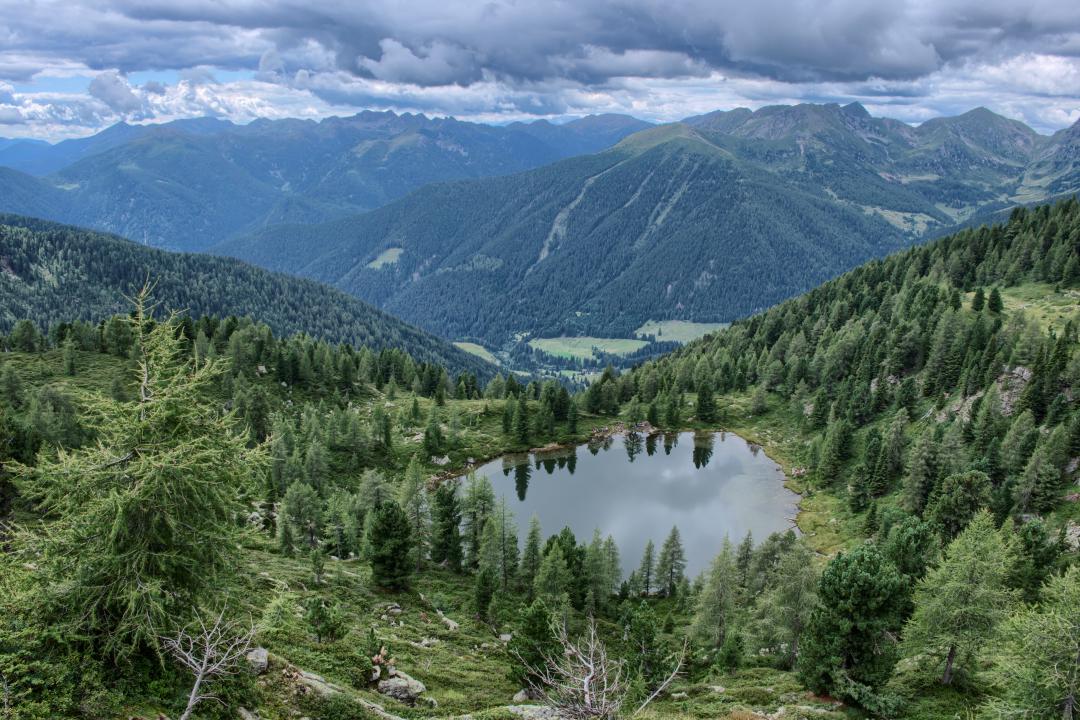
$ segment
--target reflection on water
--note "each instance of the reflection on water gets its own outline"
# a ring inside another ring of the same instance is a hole
[[[771,532],[790,529],[799,497],[783,487],[782,470],[756,446],[731,433],[671,433],[647,437],[634,433],[588,444],[586,454],[574,449],[508,456],[482,466],[477,473],[489,476],[497,494],[506,497],[524,534],[530,515],[537,514],[548,536],[568,525],[580,540],[588,540],[594,528],[613,535],[621,550],[625,572],[635,569],[648,538],[660,543],[674,524],[679,526],[688,555],[688,569],[693,575],[705,568],[718,550],[725,533],[737,541],[750,530],[759,541]]]

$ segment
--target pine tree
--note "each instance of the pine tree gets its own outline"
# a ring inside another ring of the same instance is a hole
[[[673,596],[679,584],[683,578],[686,565],[686,557],[678,528],[674,526],[662,546],[656,565],[657,582],[666,596]]]
[[[378,587],[394,590],[403,590],[409,586],[413,566],[411,560],[413,541],[409,519],[399,505],[394,500],[388,500],[375,507],[365,531],[372,571],[372,581]]]
[[[210,598],[225,577],[238,570],[237,489],[253,486],[268,466],[263,449],[248,449],[245,438],[234,433],[232,416],[207,411],[206,398],[212,395],[225,369],[218,362],[192,367],[178,335],[178,320],[173,316],[153,325],[147,319],[148,292],[141,291],[129,324],[140,341],[134,367],[139,399],[125,404],[100,396],[94,406],[96,442],[78,450],[38,455],[36,468],[16,467],[18,489],[51,519],[47,533],[20,536],[19,543],[36,557],[36,575],[43,583],[41,599],[69,636],[96,639],[106,653],[121,657],[141,647],[158,647],[160,632]]]
[[[998,622],[1005,618],[1016,594],[1004,585],[1012,560],[1012,552],[1007,538],[997,529],[989,512],[981,511],[945,550],[943,561],[923,578],[916,589],[914,614],[905,628],[903,649],[907,656],[929,656],[945,666],[940,681],[947,686],[952,682],[956,666],[964,666],[973,660],[977,652],[992,634]]]
[[[296,537],[304,542],[309,549],[316,546],[322,531],[322,503],[316,492],[311,486],[301,482],[294,482],[287,490],[282,501],[279,521],[279,525],[284,525],[290,527],[290,537]]]
[[[929,432],[924,432],[918,439],[913,449],[903,487],[903,503],[905,508],[914,514],[921,515],[924,511],[938,476],[938,458],[937,445]]]
[[[638,579],[642,586],[643,593],[647,596],[651,594],[655,572],[656,565],[655,558],[655,546],[650,538],[646,544],[638,571]]]
[[[456,482],[449,481],[441,483],[435,493],[434,503],[431,560],[437,564],[445,563],[448,568],[456,572],[461,570],[463,562],[463,553],[460,527],[462,517]]]
[[[495,570],[491,567],[483,566],[477,574],[474,589],[474,605],[477,616],[485,622],[489,617],[489,610],[493,596],[498,586]]]
[[[409,521],[413,542],[413,552],[415,556],[416,571],[420,573],[430,542],[430,512],[425,482],[420,464],[415,456],[410,461],[402,484],[399,491],[399,502]]]
[[[527,402],[523,395],[518,400],[515,410],[514,417],[514,432],[515,440],[521,445],[528,445],[530,436],[530,423]]]
[[[510,668],[509,677],[516,686],[528,689],[539,685],[547,660],[558,653],[559,647],[553,628],[553,619],[547,605],[538,598],[530,604],[521,618],[521,622],[507,646],[507,650],[511,658],[515,659]]]
[[[890,676],[895,660],[888,634],[897,626],[902,602],[903,581],[893,566],[885,560],[874,545],[867,544],[849,553],[840,553],[831,560],[823,572],[818,588],[819,604],[811,615],[798,661],[799,677],[814,692],[826,692],[836,697],[854,701],[865,707],[875,705],[878,690]]]
[[[987,304],[987,309],[992,313],[998,314],[1002,312],[1003,308],[1003,304],[1001,295],[997,287],[991,288],[991,290]]]
[[[69,336],[64,342],[62,346],[62,361],[65,374],[69,376],[74,376],[77,370],[76,365],[76,347],[73,339]]]
[[[422,444],[425,453],[429,456],[436,456],[442,454],[445,442],[436,407],[432,407],[428,423],[424,432]]]
[[[985,302],[985,294],[982,287],[978,287],[975,291],[971,303],[971,309],[977,313],[983,309]]]
[[[3,399],[5,404],[10,408],[17,409],[22,406],[24,397],[23,392],[22,382],[12,364],[8,362],[0,366],[0,395]]]
[[[926,514],[927,520],[936,527],[944,540],[949,541],[956,537],[978,513],[982,509],[989,506],[991,498],[991,483],[986,474],[979,471],[969,471],[948,476],[943,480],[939,491],[928,508]]]

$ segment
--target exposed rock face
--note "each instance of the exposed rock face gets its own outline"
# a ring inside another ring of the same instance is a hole
[[[555,709],[546,706],[536,705],[514,705],[506,707],[506,710],[512,714],[524,720],[564,720]]]
[[[260,647],[256,647],[247,653],[246,658],[250,668],[256,675],[262,675],[267,671],[269,662],[269,655],[267,649]]]
[[[427,689],[422,683],[403,672],[392,669],[388,678],[379,681],[377,687],[378,691],[383,694],[410,705],[414,704],[418,697]]]

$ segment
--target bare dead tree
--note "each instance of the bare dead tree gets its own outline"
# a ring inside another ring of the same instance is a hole
[[[163,644],[167,652],[179,663],[192,672],[194,680],[186,708],[179,720],[189,720],[195,707],[204,700],[218,700],[215,696],[205,693],[205,687],[216,678],[234,673],[240,662],[251,648],[254,631],[252,626],[225,620],[223,609],[209,625],[200,613],[191,624],[179,630],[174,637],[162,637]]]
[[[590,616],[584,635],[578,639],[571,638],[564,623],[557,624],[555,631],[561,653],[545,656],[543,666],[535,669],[537,679],[531,682],[531,690],[547,705],[556,710],[559,716],[573,720],[614,720],[620,716],[630,689],[623,662],[609,655],[597,632],[595,620]],[[630,715],[635,717],[667,689],[681,671],[685,656],[685,646],[670,674]]]

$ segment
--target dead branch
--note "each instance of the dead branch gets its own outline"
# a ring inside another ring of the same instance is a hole
[[[203,688],[216,678],[234,673],[240,661],[250,650],[255,628],[224,620],[224,608],[209,626],[202,614],[197,614],[195,620],[186,627],[178,630],[175,637],[163,637],[162,641],[166,650],[179,663],[192,672],[194,680],[186,708],[179,720],[189,720],[196,705],[205,700],[218,700],[212,695],[204,693]]]

